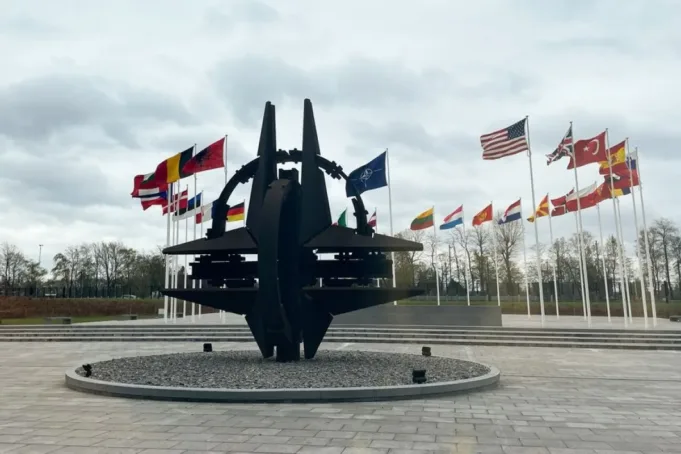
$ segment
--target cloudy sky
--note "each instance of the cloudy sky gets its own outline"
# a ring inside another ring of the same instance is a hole
[[[263,106],[268,99],[277,105],[278,145],[283,148],[300,147],[303,98],[313,100],[323,154],[349,170],[390,149],[395,232],[404,229],[415,215],[433,205],[441,218],[463,203],[467,218],[493,200],[498,210],[522,196],[527,216],[531,210],[530,172],[525,154],[492,162],[482,161],[479,135],[510,125],[529,114],[537,202],[548,191],[554,198],[572,189],[575,181],[564,160],[547,168],[544,155],[554,149],[572,120],[577,138],[590,137],[609,127],[611,144],[630,136],[630,146],[639,146],[648,222],[662,215],[681,222],[675,203],[677,197],[681,114],[681,53],[681,3],[674,0],[571,0],[480,0],[473,2],[427,0],[417,3],[398,0],[279,0],[158,0],[105,2],[97,0],[0,0],[0,54],[4,58],[0,75],[0,200],[5,208],[0,223],[0,240],[16,244],[35,260],[42,243],[44,261],[71,243],[118,239],[131,246],[149,250],[165,242],[166,223],[157,208],[144,212],[130,194],[134,174],[151,172],[160,161],[194,144],[203,147],[228,133],[229,174],[255,155]],[[365,203],[378,209],[379,230],[388,230],[388,190],[366,192]],[[214,199],[224,183],[224,174],[218,170],[200,174],[198,188]],[[340,182],[327,180],[334,214],[349,206]],[[631,197],[621,201],[626,238],[634,238]],[[556,235],[574,233],[573,217],[554,219]],[[597,179],[597,168],[580,168],[579,181],[585,186]],[[597,234],[598,224],[595,209],[584,212],[584,227]],[[604,232],[614,232],[612,205],[603,205]],[[548,241],[548,223],[539,222],[541,240]],[[242,199],[250,188],[241,187],[234,199]]]

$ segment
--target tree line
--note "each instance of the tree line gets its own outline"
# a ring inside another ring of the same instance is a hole
[[[396,236],[424,243],[424,252],[399,252],[395,254],[397,284],[426,287],[431,295],[435,293],[435,268],[440,272],[440,289],[442,294],[465,296],[467,286],[474,296],[496,297],[495,244],[501,296],[520,297],[525,295],[522,226],[518,221],[506,224],[480,228],[455,229],[439,233],[436,242],[431,230],[401,232]],[[160,248],[150,252],[137,251],[119,242],[98,242],[70,246],[53,257],[53,267],[48,270],[36,261],[30,259],[15,245],[7,243],[0,244],[0,294],[15,294],[58,293],[53,296],[117,296],[132,294],[141,297],[157,296],[164,283],[164,257]],[[662,218],[654,221],[648,231],[651,254],[653,287],[658,298],[672,300],[681,296],[681,236],[678,225],[668,219]],[[581,300],[578,235],[556,238],[553,245],[540,245],[543,288],[547,302],[554,295],[553,266],[555,262],[559,300]],[[616,237],[610,236],[601,244],[593,234],[586,232],[582,235],[590,294],[593,301],[605,301],[604,272],[607,277],[608,294],[613,299],[621,299],[620,261]],[[624,261],[628,271],[628,285],[632,298],[640,298],[640,284],[635,250],[629,245]],[[536,249],[533,243],[527,250],[527,270],[531,295],[538,296]],[[639,236],[641,252],[645,251],[644,239],[642,230]],[[650,282],[645,263],[643,267],[645,279]],[[605,271],[601,262],[605,257]]]
[[[530,282],[530,294],[538,299],[538,267],[534,242],[527,247],[527,270],[525,270],[523,254],[523,227],[518,221],[505,224],[466,229],[458,228],[447,231],[439,231],[437,236],[430,230],[400,232],[397,236],[424,244],[424,252],[396,252],[396,282],[428,287],[430,295],[435,293],[435,269],[439,270],[441,294],[463,296],[468,286],[472,295],[496,297],[495,246],[499,278],[499,295],[525,297],[525,272]],[[624,256],[620,258],[616,236],[605,237],[603,244],[590,232],[585,231],[582,235],[590,297],[595,301],[605,301],[606,284],[610,299],[621,299],[621,285],[620,262],[624,262],[627,272],[626,281],[632,298],[642,298],[635,246],[627,245]],[[648,230],[652,271],[652,282],[656,297],[668,301],[681,296],[681,235],[678,226],[669,219],[661,218],[654,221]],[[555,238],[553,245],[540,244],[541,270],[545,300],[549,301],[555,294],[553,267],[555,263],[555,269],[559,300],[581,300],[581,279],[579,251],[579,235]],[[645,260],[644,231],[640,230],[638,238],[646,287],[650,284],[650,279]]]

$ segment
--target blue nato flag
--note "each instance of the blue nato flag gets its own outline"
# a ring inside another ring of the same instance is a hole
[[[351,197],[355,195],[352,187],[353,185],[359,194],[372,190],[388,186],[387,177],[387,166],[386,164],[387,150],[368,163],[357,168],[348,175],[348,179],[346,183],[346,193],[347,197]]]

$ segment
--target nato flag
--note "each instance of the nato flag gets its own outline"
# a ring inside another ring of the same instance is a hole
[[[368,163],[355,169],[348,175],[348,179],[346,183],[346,193],[347,197],[353,197],[355,194],[351,187],[354,186],[359,194],[372,190],[384,187],[388,185],[387,180],[387,168],[386,164],[387,150]]]

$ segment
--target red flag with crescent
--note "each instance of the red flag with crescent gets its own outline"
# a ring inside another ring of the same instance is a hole
[[[605,131],[592,138],[579,140],[574,143],[574,156],[571,156],[567,169],[571,169],[594,163],[599,163],[602,161],[608,161],[608,155],[606,145],[606,133]]]

